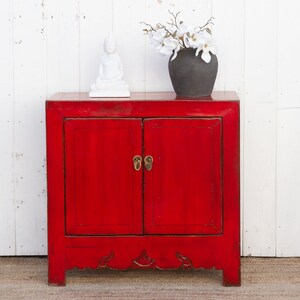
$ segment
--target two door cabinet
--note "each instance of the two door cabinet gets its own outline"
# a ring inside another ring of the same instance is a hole
[[[214,268],[223,270],[223,285],[240,285],[239,150],[239,104],[236,94],[231,92],[221,93],[216,92],[208,99],[176,99],[172,93],[134,93],[128,99],[89,99],[86,94],[58,93],[46,102],[47,132],[48,225],[49,284],[65,285],[65,271],[75,268],[106,268],[117,269],[144,268],[171,269]]]

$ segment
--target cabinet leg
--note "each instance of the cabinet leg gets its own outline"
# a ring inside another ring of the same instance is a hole
[[[48,277],[48,284],[50,285],[61,286],[65,286],[65,270],[62,271],[53,273],[52,274],[49,270]]]
[[[65,269],[63,264],[61,264],[58,262],[55,263],[51,261],[49,261],[48,264],[48,284],[51,285],[61,286],[65,286]]]
[[[240,268],[232,268],[232,267],[223,270],[223,285],[226,286],[240,286],[241,284],[240,272]]]

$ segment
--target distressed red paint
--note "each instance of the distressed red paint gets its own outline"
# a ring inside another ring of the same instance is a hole
[[[110,268],[114,269],[145,268],[171,269],[178,268],[214,268],[223,270],[223,285],[240,285],[240,235],[239,198],[239,103],[236,94],[231,92],[217,92],[209,99],[176,99],[173,93],[133,93],[130,99],[89,99],[87,94],[57,94],[46,102],[47,126],[48,220],[49,284],[65,285],[65,271],[74,268]],[[148,171],[143,164],[141,170],[135,171],[132,158],[137,154],[143,159],[149,154],[153,159],[152,169]]]

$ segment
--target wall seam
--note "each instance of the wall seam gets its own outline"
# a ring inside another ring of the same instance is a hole
[[[278,149],[277,145],[278,145],[278,96],[278,60],[279,56],[278,52],[279,40],[278,30],[279,26],[279,1],[281,0],[277,0],[276,3],[277,7],[276,8],[276,57],[276,83],[275,114],[274,118],[275,124],[275,176],[275,202],[274,211],[275,209],[274,216],[275,220],[274,221],[275,225],[274,248],[275,246],[274,253],[275,257],[279,256],[278,255],[277,242],[277,188],[277,175]]]
[[[14,255],[17,255],[17,249],[16,222],[16,201],[15,182],[16,178],[15,173],[15,59],[14,30],[14,0],[10,0],[10,10],[11,28],[11,32],[12,54],[12,98],[13,102],[12,109],[12,124],[13,128],[12,133],[13,133],[12,156],[12,166],[13,170],[12,174],[12,184],[13,194],[12,192],[13,198],[12,198],[14,209]]]
[[[242,119],[243,123],[242,130],[242,134],[243,140],[241,141],[243,146],[242,145],[243,149],[242,155],[243,159],[242,164],[242,168],[243,172],[241,177],[242,185],[243,188],[240,193],[241,199],[242,220],[241,224],[242,240],[242,244],[241,255],[245,255],[244,246],[245,245],[244,238],[244,222],[245,218],[244,203],[244,189],[245,183],[244,185],[245,179],[245,165],[244,163],[245,159],[244,160],[245,154],[245,145],[244,141],[245,133],[245,106],[246,100],[245,102],[246,96],[245,86],[246,66],[246,0],[243,0],[243,4],[244,8],[243,12],[244,16],[243,18],[244,22],[243,27],[243,45],[244,43],[243,50],[243,91],[242,95],[243,99],[242,110]]]
[[[81,17],[80,4],[80,0],[77,0],[77,14],[78,38],[78,87],[77,91],[80,92],[81,92]]]
[[[48,92],[49,94],[48,85],[48,79],[49,81],[48,72],[48,10],[47,3],[49,2],[45,1],[44,4],[43,8],[44,8],[44,25],[45,29],[44,34],[45,43],[44,41],[45,47],[45,89],[46,99],[49,97]]]
[[[147,39],[145,35],[144,37],[144,92],[148,91],[147,90]],[[145,20],[147,20],[147,0],[144,0],[145,6]]]

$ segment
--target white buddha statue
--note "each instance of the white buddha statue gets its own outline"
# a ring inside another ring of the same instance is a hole
[[[123,79],[123,68],[121,60],[119,56],[116,51],[116,43],[111,32],[106,39],[104,43],[104,54],[101,59],[97,78],[95,83],[91,85],[91,90],[89,94],[90,97],[130,97],[130,94],[128,86]]]

